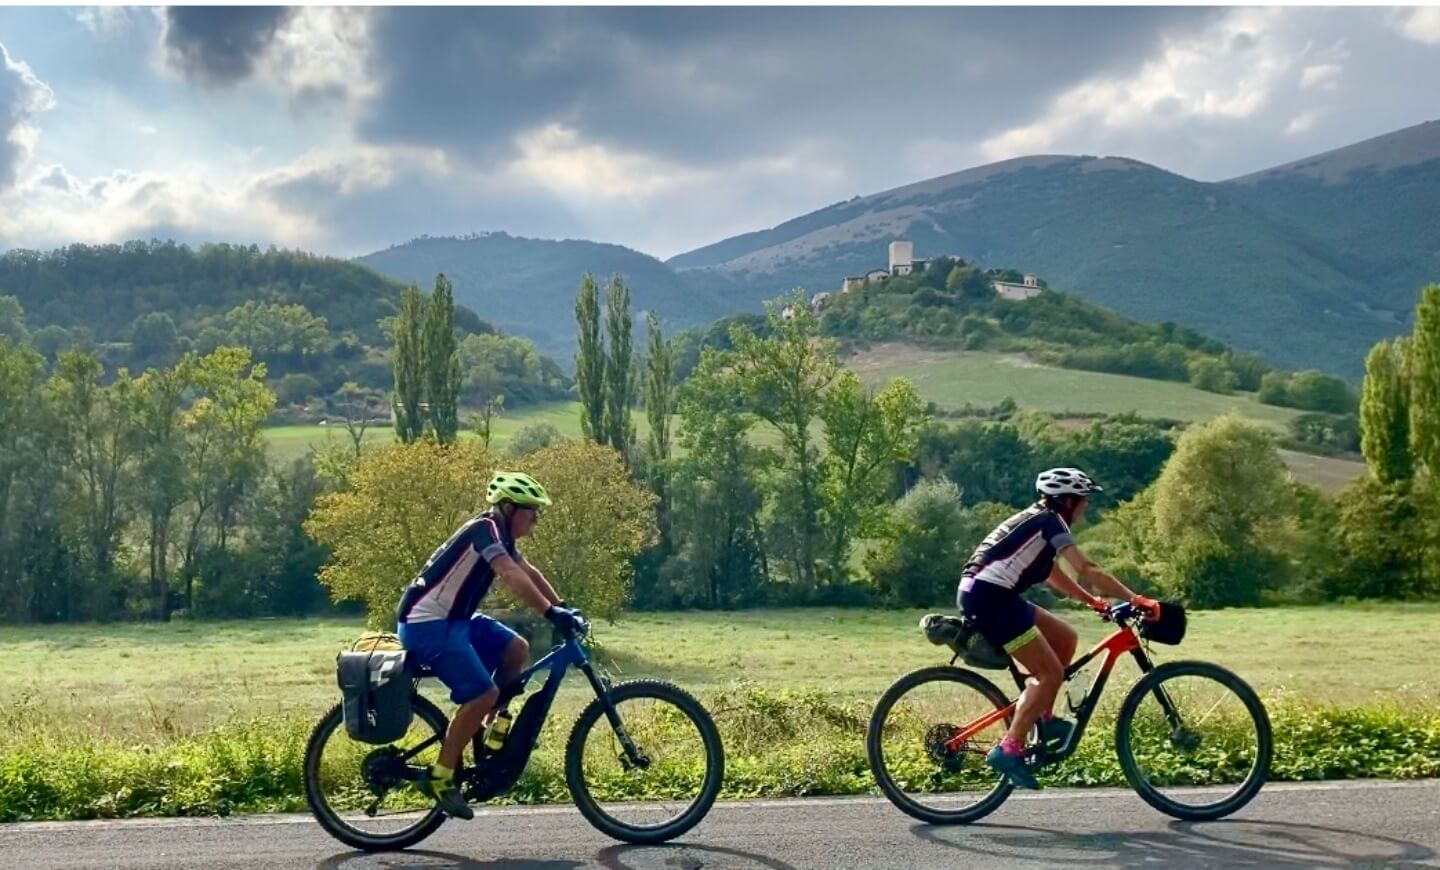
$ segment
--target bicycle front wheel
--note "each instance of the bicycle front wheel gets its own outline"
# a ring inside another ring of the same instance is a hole
[[[723,779],[724,760],[721,738],[710,715],[695,698],[672,684],[650,680],[636,680],[615,685],[607,694],[620,724],[639,755],[639,764],[634,763],[606,713],[606,704],[598,697],[584,709],[575,723],[567,747],[565,778],[577,807],[589,822],[605,834],[625,842],[646,844],[666,842],[688,831],[706,815],[718,795]]]
[[[417,695],[413,699],[414,716],[407,734],[391,745],[377,746],[351,740],[344,725],[342,706],[337,703],[316,726],[308,743],[304,763],[304,787],[309,805],[320,826],[337,839],[354,848],[368,851],[405,849],[421,841],[435,831],[446,818],[436,803],[423,795],[403,777],[408,767],[425,766],[436,762],[448,722],[443,713],[425,697]]]
[[[1175,662],[1161,665],[1140,680],[1125,699],[1117,719],[1116,732],[1118,759],[1131,786],[1143,800],[1167,815],[1184,820],[1208,820],[1226,817],[1246,805],[1260,790],[1268,776],[1273,750],[1273,737],[1267,713],[1253,689],[1235,674],[1214,664],[1199,662]]]
[[[994,684],[978,674],[956,667],[929,667],[902,677],[884,693],[873,712],[867,733],[867,750],[872,772],[883,793],[900,809],[915,818],[934,824],[971,823],[989,814],[1003,803],[1013,788],[1007,778],[991,769],[984,759],[989,749],[998,743],[1009,727],[1010,717],[997,715],[1010,703]],[[956,746],[953,740],[963,732],[974,729]],[[992,718],[983,728],[974,725]]]

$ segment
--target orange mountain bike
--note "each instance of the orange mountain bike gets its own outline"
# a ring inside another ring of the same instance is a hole
[[[1046,745],[1032,728],[1025,756],[1033,772],[1072,756],[1092,718],[1115,662],[1128,653],[1144,674],[1124,699],[1115,718],[1117,756],[1128,781],[1141,798],[1163,813],[1185,820],[1214,820],[1234,813],[1256,796],[1267,778],[1273,750],[1272,730],[1265,710],[1254,690],[1235,674],[1209,662],[1183,661],[1154,665],[1141,641],[1141,612],[1127,603],[1111,608],[1104,617],[1118,629],[1065,670],[1067,685],[1088,663],[1103,655],[1096,678],[1077,704],[1072,704],[1074,730],[1059,744]],[[1006,732],[1017,705],[983,675],[956,665],[957,659],[978,663],[971,642],[980,640],[970,625],[952,617],[942,618],[955,622],[955,633],[946,641],[956,653],[948,666],[924,668],[901,678],[882,695],[872,716],[867,733],[867,752],[873,773],[882,791],[896,806],[913,817],[935,824],[969,823],[998,809],[1013,790],[1010,781],[987,766],[984,756]],[[1008,668],[1019,690],[1024,690],[1025,677],[1004,654],[980,666]]]

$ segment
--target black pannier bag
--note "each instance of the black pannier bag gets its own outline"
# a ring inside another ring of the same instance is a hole
[[[1173,645],[1180,644],[1186,634],[1187,622],[1185,609],[1178,602],[1160,602],[1160,616],[1154,620],[1141,620],[1139,628],[1140,634],[1148,640],[1159,643]]]
[[[369,744],[387,744],[400,739],[408,731],[413,714],[411,699],[413,685],[407,669],[406,652],[401,650],[342,651],[337,657],[337,680],[343,696],[343,717],[347,732],[352,739]]]

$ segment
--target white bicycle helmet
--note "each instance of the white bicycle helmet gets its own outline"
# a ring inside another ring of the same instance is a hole
[[[1074,495],[1087,496],[1092,493],[1104,491],[1102,487],[1097,484],[1084,472],[1076,468],[1061,467],[1046,470],[1037,475],[1036,488],[1041,495],[1050,496]]]

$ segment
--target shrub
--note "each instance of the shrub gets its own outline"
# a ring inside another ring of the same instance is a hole
[[[507,454],[513,457],[522,457],[564,441],[565,437],[552,423],[542,422],[527,426],[515,434],[508,443]]]
[[[1218,394],[1227,395],[1233,393],[1238,385],[1238,379],[1234,372],[1218,359],[1211,357],[1202,357],[1191,361],[1189,365],[1190,383],[1197,388]]]
[[[892,515],[892,536],[866,555],[864,563],[878,592],[891,602],[909,606],[929,606],[953,596],[957,564],[962,561],[973,541],[967,543],[966,524],[959,487],[947,479],[924,480],[897,502]]]

